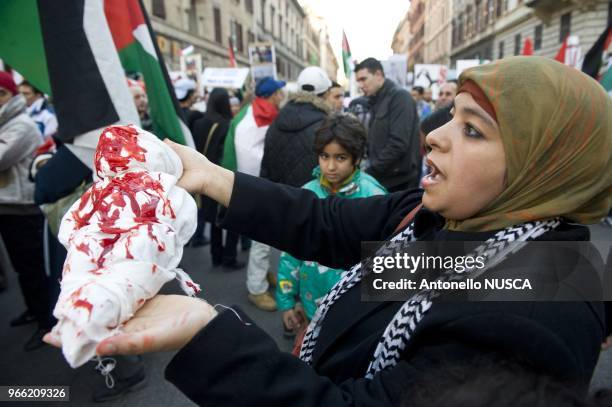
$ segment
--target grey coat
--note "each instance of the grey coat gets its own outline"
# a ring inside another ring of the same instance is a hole
[[[34,185],[28,178],[29,167],[35,151],[42,142],[37,125],[26,113],[26,102],[22,96],[18,95],[10,99],[8,103],[0,108],[0,214],[15,213],[15,207],[28,205],[33,206]]]

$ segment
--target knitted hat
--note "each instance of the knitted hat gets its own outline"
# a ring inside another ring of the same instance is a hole
[[[4,88],[10,92],[13,96],[17,94],[18,93],[17,88],[17,86],[11,74],[7,72],[3,71],[0,71],[0,87]]]

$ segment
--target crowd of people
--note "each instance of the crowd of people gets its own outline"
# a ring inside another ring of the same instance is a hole
[[[190,245],[197,247],[210,245],[211,266],[229,273],[244,269],[247,300],[262,311],[279,311],[279,322],[294,343],[293,355],[280,353],[270,338],[239,309],[220,312],[201,300],[157,295],[125,325],[125,333],[99,344],[99,354],[114,356],[116,386],[95,392],[95,401],[109,400],[145,380],[141,353],[165,349],[180,350],[166,370],[166,377],[196,403],[210,405],[294,404],[299,405],[453,405],[453,397],[478,390],[482,395],[472,405],[493,405],[499,384],[481,374],[493,366],[497,378],[518,383],[507,388],[513,397],[558,405],[594,406],[584,396],[601,349],[612,347],[612,311],[601,303],[436,303],[436,290],[420,292],[407,302],[361,303],[361,241],[385,241],[378,251],[388,255],[414,241],[480,241],[493,247],[512,232],[518,240],[589,240],[588,225],[610,216],[612,102],[598,84],[577,71],[541,57],[513,57],[465,71],[458,80],[442,83],[435,101],[431,90],[416,86],[409,91],[387,79],[380,61],[370,57],[355,66],[355,77],[362,96],[345,103],[345,90],[317,66],[306,67],[297,77],[297,91],[287,94],[285,82],[269,77],[259,79],[250,90],[211,89],[203,95],[204,110],[193,108],[199,101],[197,83],[184,77],[173,82],[184,121],[193,135],[195,150],[169,143],[181,158],[185,171],[179,184],[197,197],[198,227]],[[19,282],[26,308],[10,325],[38,324],[23,348],[28,352],[58,340],[45,335],[55,323],[52,312],[59,293],[59,282],[66,251],[56,239],[60,217],[92,182],[92,172],[66,145],[53,138],[59,124],[45,95],[25,80],[17,86],[10,74],[0,71],[0,233]],[[143,129],[153,131],[145,87],[137,80],[127,79]],[[238,260],[238,246],[249,251],[247,264]],[[176,323],[176,311],[198,316]],[[0,270],[0,289],[6,288],[5,270]],[[281,256],[276,268],[272,260],[275,249]],[[610,401],[610,394],[601,391],[598,399]],[[153,324],[147,318],[152,312],[159,317]],[[432,385],[438,377],[444,392]],[[562,107],[548,101],[566,100]]]

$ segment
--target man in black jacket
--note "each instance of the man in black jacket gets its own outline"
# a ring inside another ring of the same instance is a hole
[[[261,169],[261,177],[280,183],[300,187],[312,179],[312,170],[319,164],[313,149],[315,132],[323,120],[332,109],[324,99],[333,83],[320,67],[311,66],[304,69],[298,77],[298,92],[291,96],[287,104],[281,110],[278,116],[267,131]]]
[[[361,90],[370,100],[370,108],[371,118],[369,123],[368,144],[368,157],[366,171],[378,180],[391,192],[418,186],[419,176],[420,146],[416,105],[408,92],[398,87],[391,81],[385,78],[383,68],[380,62],[373,58],[367,58],[355,67],[356,79]]]

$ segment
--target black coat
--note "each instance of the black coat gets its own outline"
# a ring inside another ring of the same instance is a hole
[[[431,374],[451,363],[467,363],[482,357],[516,359],[536,371],[587,386],[597,362],[604,329],[602,303],[572,302],[557,303],[537,302],[494,303],[490,302],[436,303],[420,323],[397,365],[375,375],[372,380],[363,379],[369,360],[382,333],[402,302],[361,302],[359,284],[342,296],[330,309],[324,321],[310,367],[291,355],[280,352],[272,339],[254,324],[246,325],[231,312],[223,312],[193,338],[174,358],[166,370],[166,377],[195,402],[208,406],[379,406],[400,405],[406,399],[406,391],[425,374]],[[387,239],[405,215],[420,201],[421,193],[416,190],[362,199],[346,200],[332,197],[322,201],[309,191],[274,184],[242,174],[236,174],[230,206],[223,214],[222,226],[291,253],[299,258],[316,260],[328,266],[347,268],[360,260],[360,242]],[[415,220],[415,232],[419,238],[441,240],[481,240],[491,233],[467,233],[442,230],[440,218],[422,210]],[[543,240],[588,239],[588,228],[565,225],[561,230],[542,235]]]
[[[383,86],[375,97],[370,98],[371,108],[370,127],[368,133],[368,153],[369,167],[366,171],[373,176],[388,189],[400,186],[411,187],[418,186],[420,170],[420,147],[419,122],[415,102],[407,91],[398,87],[390,80],[386,79]]]
[[[329,112],[329,108],[321,98],[305,92],[298,92],[280,111],[277,117],[267,130],[261,168],[260,176],[275,182],[300,187],[312,179],[312,171],[319,162],[313,150],[315,132]]]
[[[220,164],[223,154],[224,143],[229,127],[229,120],[224,118],[219,115],[212,115],[208,113],[204,117],[195,121],[193,125],[193,134],[196,150],[203,154],[213,163]],[[218,203],[207,196],[201,195],[201,209],[203,210],[205,222],[214,222],[216,217]],[[209,134],[210,133],[210,140],[205,152],[204,151]],[[215,123],[218,123],[215,129],[211,134],[210,130]]]

